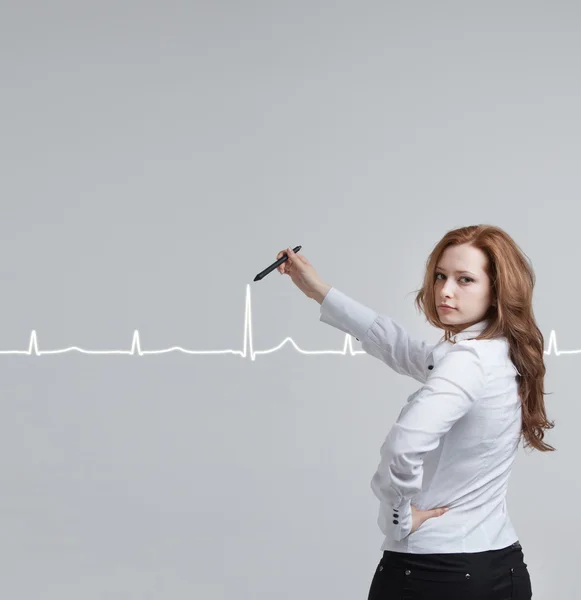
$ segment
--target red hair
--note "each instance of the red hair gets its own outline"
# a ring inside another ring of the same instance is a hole
[[[450,340],[451,336],[467,325],[454,326],[442,323],[438,315],[434,290],[436,265],[447,246],[467,244],[481,250],[488,258],[486,269],[492,288],[492,296],[496,301],[495,305],[491,305],[483,318],[489,321],[488,327],[475,339],[490,339],[504,335],[508,339],[510,357],[520,374],[518,388],[522,406],[522,430],[521,435],[524,439],[524,447],[530,447],[542,451],[554,451],[555,448],[543,441],[544,430],[554,428],[554,422],[547,419],[544,398],[544,378],[546,370],[544,362],[544,338],[535,321],[532,305],[532,299],[535,277],[530,260],[507,233],[498,227],[484,224],[464,227],[449,231],[437,244],[427,259],[423,286],[417,293],[415,304],[426,316],[429,323],[445,331],[445,340]]]

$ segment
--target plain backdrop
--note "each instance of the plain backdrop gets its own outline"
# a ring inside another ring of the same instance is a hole
[[[557,453],[519,452],[510,482],[509,507],[531,575],[535,600],[573,600],[578,597],[576,549],[580,532],[578,447],[581,328],[577,316],[579,292],[580,103],[581,8],[573,2],[503,2],[189,1],[3,1],[0,22],[0,151],[1,351],[27,351],[34,330],[38,349],[128,350],[138,329],[142,350],[181,347],[199,353],[119,354],[8,352],[1,355],[0,477],[0,596],[14,600],[217,600],[366,599],[383,539],[376,522],[379,503],[369,487],[382,443],[405,400],[419,385],[367,355],[307,354],[301,350],[343,350],[345,335],[319,321],[319,306],[276,272],[257,283],[251,281],[285,247],[299,245],[326,282],[397,321],[413,335],[435,343],[441,336],[412,305],[430,250],[449,229],[484,222],[505,228],[530,258],[537,277],[533,310],[546,341],[546,407],[556,426],[546,437]],[[548,353],[551,331],[557,344]]]

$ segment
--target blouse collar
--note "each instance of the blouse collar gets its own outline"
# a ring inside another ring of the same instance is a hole
[[[482,331],[484,331],[489,324],[489,319],[484,319],[474,324],[473,324],[456,334],[451,336],[450,340],[454,343],[460,341],[477,337]]]

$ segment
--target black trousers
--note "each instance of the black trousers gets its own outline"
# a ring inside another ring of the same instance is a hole
[[[418,554],[384,551],[373,577],[367,600],[530,600],[532,596],[531,580],[519,541],[505,548],[473,553],[442,553]]]

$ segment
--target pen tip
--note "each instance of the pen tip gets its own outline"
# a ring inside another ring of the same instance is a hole
[[[256,275],[253,281],[257,281],[261,279],[260,278],[259,275]]]

